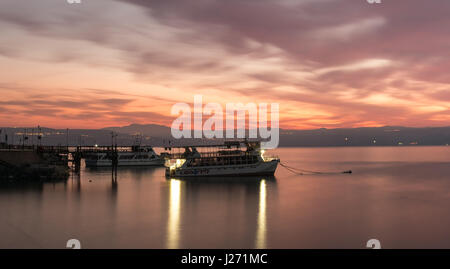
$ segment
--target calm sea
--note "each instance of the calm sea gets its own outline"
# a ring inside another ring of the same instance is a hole
[[[80,175],[73,175],[66,182],[12,185],[0,185],[0,248],[65,248],[67,240],[74,238],[80,240],[82,248],[364,248],[369,239],[379,239],[382,248],[450,248],[450,147],[356,147],[352,148],[281,148],[274,151],[284,164],[302,169],[328,172],[352,170],[352,174],[295,175],[279,165],[274,178],[215,178],[188,180],[165,179],[164,168],[118,168],[117,180],[113,180],[110,169],[82,169]]]

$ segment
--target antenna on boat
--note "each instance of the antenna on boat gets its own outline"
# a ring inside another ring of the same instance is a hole
[[[136,146],[140,146],[142,141],[142,135],[140,133],[136,133],[138,134],[134,135],[134,145]]]

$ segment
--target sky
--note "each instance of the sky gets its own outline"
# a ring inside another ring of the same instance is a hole
[[[43,126],[57,128],[96,128],[151,123],[169,126],[176,117],[171,114],[171,106],[178,102],[193,103],[195,93],[203,95],[203,102],[232,103],[279,103],[281,128],[302,129],[383,126],[450,126],[450,0],[384,0],[379,4],[370,4],[365,0],[147,0],[84,0],[79,4],[69,4],[64,0],[0,0],[0,126]]]

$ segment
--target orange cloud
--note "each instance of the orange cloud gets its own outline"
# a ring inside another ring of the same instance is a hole
[[[169,125],[174,118],[170,113],[171,106],[178,102],[192,103],[194,94],[203,94],[205,102],[263,102],[280,104],[280,127],[298,129],[328,127],[349,127],[395,125],[416,126],[437,126],[448,125],[450,78],[447,73],[450,66],[449,1],[437,0],[427,3],[417,0],[408,1],[408,5],[398,2],[384,3],[381,10],[362,1],[356,4],[351,1],[205,1],[189,0],[180,2],[127,0],[123,1],[86,1],[77,6],[51,1],[4,0],[0,5],[0,69],[0,126],[43,126],[66,128],[96,128],[134,123],[155,123]]]

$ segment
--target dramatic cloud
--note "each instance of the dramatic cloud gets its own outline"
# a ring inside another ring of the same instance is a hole
[[[157,123],[170,125],[170,106],[178,101],[192,103],[194,94],[204,94],[204,102],[280,102],[281,128],[349,127],[389,125],[430,126],[449,125],[450,55],[450,1],[443,0],[384,1],[380,4],[369,4],[364,0],[192,0],[179,1],[163,0],[83,0],[81,4],[69,4],[62,0],[5,0],[0,3],[0,95],[0,125],[38,125],[93,128],[134,123]]]

